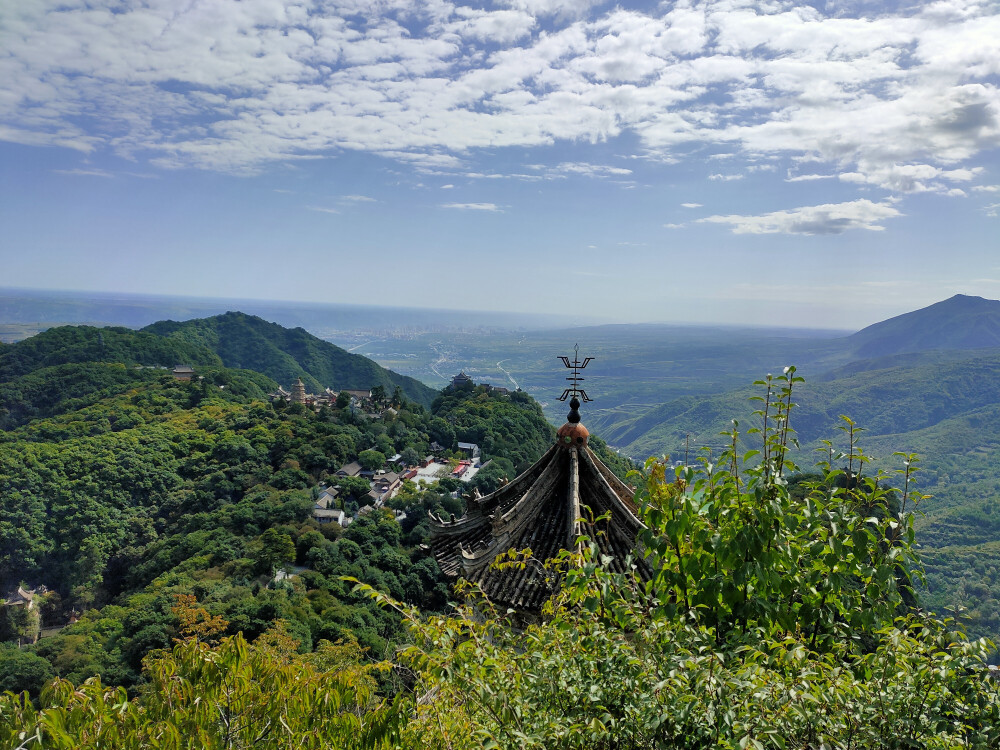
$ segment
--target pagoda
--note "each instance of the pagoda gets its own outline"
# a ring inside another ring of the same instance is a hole
[[[305,404],[307,400],[307,396],[305,386],[300,376],[292,387],[291,400],[294,403]]]
[[[567,422],[558,430],[555,444],[522,475],[484,497],[475,491],[462,518],[446,520],[431,515],[431,549],[444,575],[462,578],[478,585],[494,604],[512,609],[529,618],[538,614],[546,600],[559,588],[558,574],[541,564],[572,548],[582,533],[595,541],[610,570],[623,573],[630,559],[644,579],[650,576],[649,564],[637,548],[636,537],[646,527],[639,519],[633,489],[620,480],[589,448],[589,430],[581,423],[580,404],[590,400],[579,384],[583,379],[578,374],[592,358],[579,362],[578,353],[573,362],[562,356],[565,366],[573,368],[573,386],[565,391],[559,400],[570,398]],[[525,565],[494,567],[495,558],[512,549],[521,550],[530,549],[532,559]],[[589,521],[608,516],[592,525]]]

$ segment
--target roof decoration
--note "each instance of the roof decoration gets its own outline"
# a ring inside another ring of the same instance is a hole
[[[584,403],[593,401],[579,385],[585,379],[578,374],[582,370],[586,368],[589,362],[593,361],[594,357],[586,357],[582,364],[579,360],[579,346],[577,343],[574,348],[574,359],[571,363],[567,356],[563,356],[559,357],[567,368],[573,369],[573,375],[565,379],[572,381],[573,384],[571,388],[567,388],[557,400],[564,401],[571,395],[575,398],[581,396]]]

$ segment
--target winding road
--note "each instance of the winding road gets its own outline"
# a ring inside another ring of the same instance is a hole
[[[502,367],[502,362],[507,361],[507,359],[497,361],[496,366],[500,371],[504,373],[517,390],[519,389],[519,385],[512,375],[507,370]]]

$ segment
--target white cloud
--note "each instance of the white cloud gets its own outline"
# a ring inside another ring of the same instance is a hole
[[[454,12],[458,19],[441,25],[438,33],[458,35],[484,41],[490,41],[502,44],[510,44],[530,34],[536,23],[535,18],[529,13],[523,10],[484,11],[460,6],[455,8]]]
[[[973,179],[983,170],[979,167],[971,169],[965,168],[947,170],[927,164],[913,164],[867,165],[864,172],[850,172],[839,175],[840,181],[869,184],[904,193],[938,192],[951,195],[955,192],[944,183],[948,182],[967,182]]]
[[[665,223],[662,227],[669,229],[678,229],[687,226],[683,223]]]
[[[527,12],[534,15],[545,16],[556,15],[570,17],[580,17],[586,14],[590,7],[599,4],[604,0],[503,0],[504,4]]]
[[[679,204],[683,207],[688,208],[700,208],[704,204],[692,202],[687,202]]]
[[[340,200],[348,202],[360,203],[367,202],[376,202],[376,199],[367,196],[361,195],[344,195],[340,196]]]
[[[433,171],[437,169],[457,169],[462,168],[466,165],[461,159],[453,155],[442,153],[436,150],[426,153],[376,149],[380,155],[411,164],[425,171]]]
[[[602,165],[598,165],[581,162],[574,163],[570,162],[563,162],[551,170],[555,172],[560,173],[578,174],[593,177],[616,176],[621,176],[633,174],[632,170],[625,168]]]
[[[702,218],[698,222],[715,223],[729,225],[734,234],[769,234],[773,233],[815,235],[820,234],[839,234],[851,229],[883,230],[881,221],[901,215],[897,209],[884,203],[874,203],[864,198],[850,202],[837,204],[826,204],[773,212],[756,216],[733,215],[723,216],[719,215]]]
[[[61,169],[51,170],[55,173],[72,176],[95,176],[107,178],[114,177],[111,173],[105,170],[99,169],[89,169],[76,168],[72,169]]]
[[[306,206],[307,210],[318,212],[330,214],[340,214],[341,212],[335,208],[316,206]]]
[[[979,186],[974,186],[970,189],[976,192],[990,192],[988,193],[1000,192],[1000,185],[977,185]]]
[[[498,212],[502,212],[502,209],[494,203],[450,203],[446,204],[441,204],[441,208],[479,211]]]
[[[795,182],[812,181],[836,178],[838,175],[810,174],[801,174],[803,175],[787,176],[785,182]]]
[[[739,174],[729,174],[713,173],[708,176],[708,179],[714,181],[734,181],[743,179],[745,175]]]
[[[506,0],[504,9],[472,9],[446,0],[363,2],[359,0],[219,0],[181,5],[160,0],[122,5],[106,1],[85,4],[40,1],[0,4],[0,139],[31,145],[58,145],[86,152],[107,151],[167,168],[193,167],[232,172],[258,171],[270,163],[322,157],[345,150],[377,153],[422,170],[472,170],[476,149],[600,143],[628,133],[647,157],[672,162],[703,146],[708,159],[725,156],[747,161],[745,170],[771,168],[753,162],[777,158],[808,159],[852,184],[896,192],[951,192],[962,181],[967,162],[1000,145],[1000,54],[1000,11],[992,3],[938,2],[901,11],[837,0],[825,12],[804,4],[723,0],[657,5],[638,11],[589,0]],[[738,174],[714,174],[713,179],[738,179]]]

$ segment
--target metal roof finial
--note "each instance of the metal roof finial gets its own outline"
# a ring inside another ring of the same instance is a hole
[[[565,401],[572,396],[570,403],[571,410],[568,416],[568,421],[572,423],[579,423],[581,419],[578,410],[581,404],[581,398],[583,403],[589,402],[592,400],[580,386],[584,379],[580,374],[581,370],[585,369],[588,363],[595,358],[587,357],[581,362],[579,358],[579,347],[577,343],[574,348],[574,358],[572,363],[567,356],[559,357],[567,368],[572,369],[573,374],[565,379],[572,381],[572,386],[564,390],[558,401]]]

